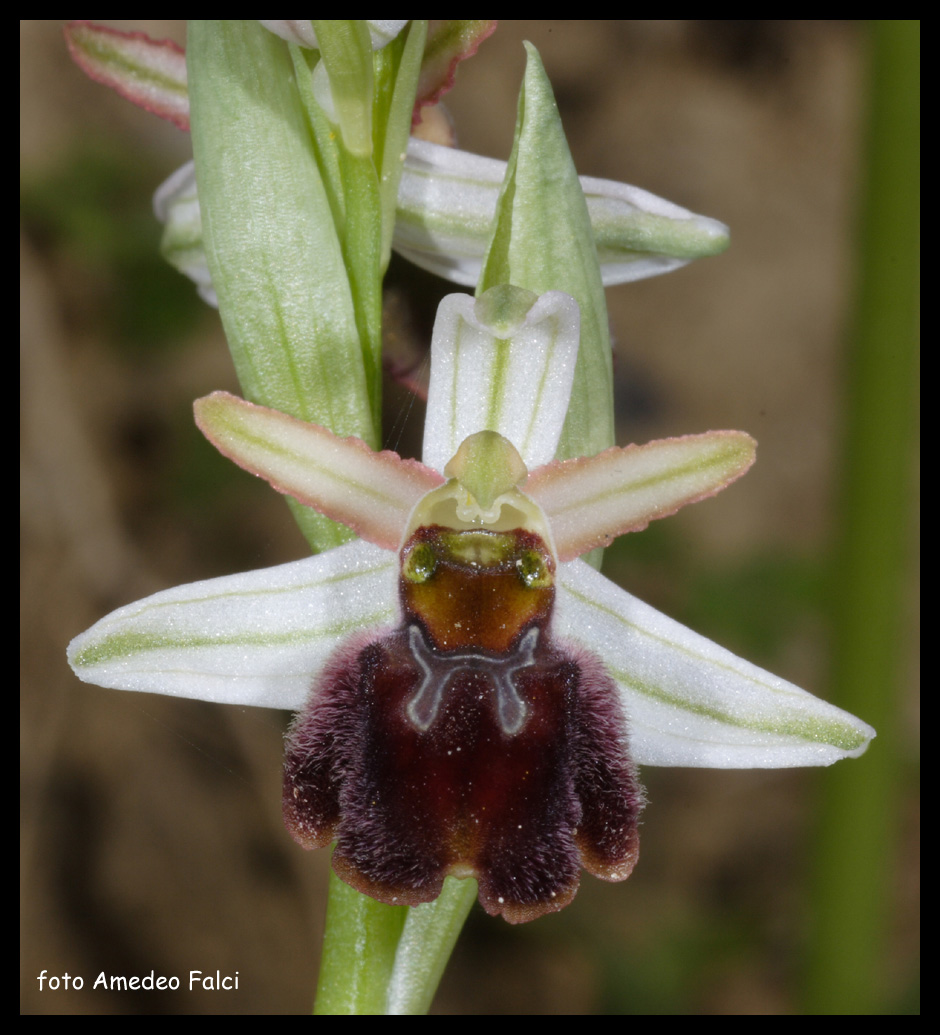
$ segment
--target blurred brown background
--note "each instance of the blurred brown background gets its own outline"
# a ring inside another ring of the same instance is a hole
[[[110,609],[163,587],[303,557],[304,544],[279,497],[214,454],[191,425],[191,401],[216,388],[238,391],[216,316],[155,253],[160,231],[149,212],[150,194],[190,153],[189,137],[86,79],[68,58],[58,21],[21,22],[22,660],[21,739],[21,1010],[30,1013],[304,1012],[313,998],[328,858],[296,849],[280,820],[280,753],[287,715],[102,690],[79,683],[65,663],[66,642]],[[510,146],[526,38],[543,54],[579,172],[631,182],[731,226],[731,251],[664,277],[609,290],[621,443],[724,427],[745,429],[759,440],[758,465],[729,491],[617,546],[606,569],[641,597],[766,667],[825,697],[826,631],[820,616],[821,575],[837,473],[844,329],[852,275],[852,224],[864,79],[863,27],[847,22],[659,22],[506,22],[461,71],[448,101],[463,148],[505,159]],[[518,929],[474,912],[445,978],[435,1010],[450,1013],[796,1013],[807,918],[805,890],[815,794],[826,772],[647,771],[649,796],[640,866],[623,886],[586,879],[573,907]],[[916,805],[897,818],[901,839],[888,896],[894,921],[884,977],[887,1000],[902,1010],[913,989],[917,926]],[[110,993],[89,990],[98,973],[187,975],[190,969],[240,976],[238,992]],[[437,298],[450,288],[394,265],[391,333],[425,340]],[[422,408],[392,386],[386,400],[388,447],[419,449]],[[82,974],[84,992],[38,992],[37,974]],[[185,42],[180,21],[111,24]]]

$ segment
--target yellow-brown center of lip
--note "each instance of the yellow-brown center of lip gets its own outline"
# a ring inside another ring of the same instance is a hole
[[[477,530],[457,531],[439,526],[418,528],[402,551],[401,598],[407,624],[417,618],[429,637],[429,646],[439,651],[482,650],[499,656],[511,650],[521,634],[534,623],[542,624],[549,617],[554,597],[554,561],[541,539],[534,533],[519,529],[508,532]]]

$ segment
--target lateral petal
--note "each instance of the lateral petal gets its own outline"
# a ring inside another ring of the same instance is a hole
[[[68,23],[64,31],[71,56],[90,78],[114,89],[123,96],[144,109],[172,122],[185,131],[189,129],[189,107],[185,52],[171,40],[156,41],[139,32],[126,33],[84,21]]]
[[[559,560],[568,561],[594,548],[607,546],[616,536],[645,528],[649,521],[675,513],[681,507],[715,494],[746,472],[755,459],[756,442],[748,435],[738,431],[721,431],[655,441],[641,446],[613,447],[593,457],[552,462],[532,472],[522,490],[541,505],[551,523]]]
[[[219,391],[195,402],[196,423],[217,449],[247,470],[268,480],[275,489],[351,528],[368,541],[391,550],[397,550],[411,510],[420,497],[443,482],[441,475],[416,461],[403,459],[391,451],[375,453],[356,437],[341,438],[324,428]]]

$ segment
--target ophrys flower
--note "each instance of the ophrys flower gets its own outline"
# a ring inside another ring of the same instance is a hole
[[[742,767],[824,764],[863,753],[875,731],[857,719],[736,657],[629,596],[577,558],[583,552],[719,490],[748,469],[754,442],[740,432],[718,432],[607,451],[591,459],[551,462],[564,419],[577,349],[577,306],[566,296],[497,288],[478,299],[449,295],[435,325],[423,465],[218,393],[197,404],[198,422],[219,448],[279,488],[353,528],[363,539],[295,564],[176,588],[121,609],[72,642],[69,658],[81,678],[108,686],[302,710],[289,743],[286,794],[288,820],[297,839],[316,845],[338,837],[338,872],[356,886],[386,901],[420,902],[433,898],[445,873],[478,876],[484,907],[517,922],[560,907],[574,895],[580,866],[611,880],[627,876],[636,856],[636,816],[643,800],[633,765],[654,764]],[[469,766],[451,761],[466,748]]]

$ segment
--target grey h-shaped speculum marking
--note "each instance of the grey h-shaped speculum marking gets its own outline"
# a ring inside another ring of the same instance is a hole
[[[494,658],[481,653],[439,654],[428,647],[419,626],[411,625],[408,630],[410,647],[414,658],[424,673],[422,682],[406,706],[408,718],[415,727],[423,732],[428,730],[436,719],[447,684],[455,673],[461,670],[486,673],[496,692],[499,725],[507,736],[512,736],[519,732],[525,720],[527,709],[513,682],[513,675],[518,669],[532,665],[539,631],[537,625],[528,630],[508,657]]]

